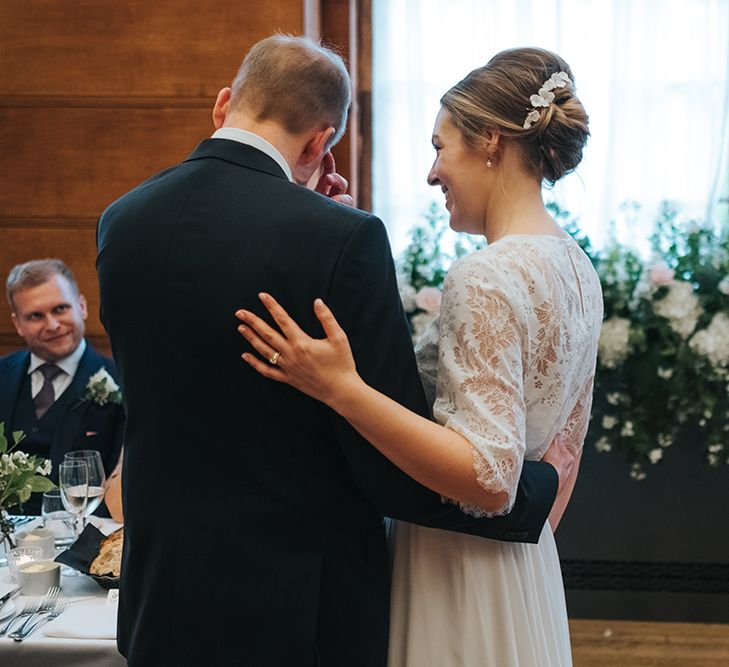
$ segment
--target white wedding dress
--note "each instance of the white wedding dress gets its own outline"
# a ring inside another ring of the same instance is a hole
[[[540,460],[556,433],[566,431],[569,447],[581,448],[587,429],[602,312],[601,284],[586,255],[572,239],[538,235],[509,235],[455,263],[446,279],[440,315],[417,344],[418,365],[437,422],[466,436],[474,448],[474,473],[485,490],[509,493],[511,508],[523,459]],[[393,521],[393,567],[389,667],[565,667],[572,664],[565,600],[558,555],[550,527],[546,524],[538,544],[508,543]],[[463,507],[469,514],[484,515],[477,508]]]

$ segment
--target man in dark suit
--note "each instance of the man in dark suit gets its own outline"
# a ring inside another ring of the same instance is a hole
[[[4,421],[6,432],[23,431],[26,437],[20,446],[21,451],[49,458],[52,464],[51,479],[57,484],[59,466],[66,452],[85,449],[99,450],[107,473],[112,471],[120,454],[124,424],[124,413],[116,386],[116,369],[112,360],[98,354],[84,339],[87,305],[69,268],[60,259],[33,260],[14,267],[7,278],[6,287],[12,320],[19,335],[25,339],[27,349],[0,358],[0,421]],[[41,494],[33,494],[30,500],[17,510],[29,514],[40,514]],[[92,398],[88,384],[93,376],[97,381],[98,392]],[[107,382],[98,384],[104,376]]]
[[[304,39],[276,36],[258,43],[248,55],[231,87],[220,91],[213,112],[216,134],[201,143],[186,161],[153,177],[111,205],[98,221],[98,265],[102,314],[121,373],[128,413],[123,479],[126,530],[120,597],[118,644],[132,666],[381,667],[386,663],[389,593],[389,562],[382,515],[502,540],[537,541],[558,488],[558,473],[547,463],[526,463],[513,513],[491,520],[468,517],[392,465],[329,409],[286,386],[264,380],[239,359],[243,347],[234,314],[241,306],[264,316],[257,293],[270,291],[310,335],[323,335],[310,305],[322,296],[349,335],[360,375],[370,384],[423,415],[428,413],[400,300],[386,231],[379,219],[303,187],[316,182],[325,156],[344,131],[350,96],[349,79],[340,57]],[[327,192],[332,175],[323,175],[318,190]]]

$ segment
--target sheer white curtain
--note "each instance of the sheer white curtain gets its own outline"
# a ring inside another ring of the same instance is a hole
[[[729,0],[373,0],[374,210],[387,223],[396,252],[405,246],[408,229],[419,221],[431,200],[442,202],[442,195],[424,181],[434,155],[429,139],[442,92],[505,47],[535,45],[554,50],[565,58],[573,70],[578,93],[590,116],[591,135],[581,168],[558,184],[550,196],[579,217],[581,226],[598,244],[604,241],[610,220],[615,220],[620,239],[640,244],[651,230],[661,200],[675,201],[682,213],[700,220],[725,220],[729,190]],[[637,202],[641,208],[629,207],[620,207],[624,202]]]

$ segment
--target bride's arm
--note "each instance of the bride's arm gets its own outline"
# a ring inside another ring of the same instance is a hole
[[[390,460],[416,480],[444,496],[491,513],[500,512],[509,502],[510,494],[505,491],[490,493],[479,484],[474,468],[474,454],[472,444],[462,435],[419,416],[368,386],[358,375],[346,336],[327,307],[318,299],[314,309],[327,337],[318,341],[306,335],[271,296],[261,295],[262,300],[283,332],[279,333],[249,311],[239,311],[238,316],[247,326],[240,327],[243,335],[265,359],[272,360],[277,351],[276,365],[262,361],[248,352],[242,357],[260,373],[268,378],[287,383],[330,406]]]

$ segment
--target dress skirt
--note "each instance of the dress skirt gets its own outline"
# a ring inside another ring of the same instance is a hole
[[[538,544],[523,544],[497,541],[392,521],[393,573],[388,667],[567,667],[572,664],[565,598],[558,554],[550,526],[546,524]]]

